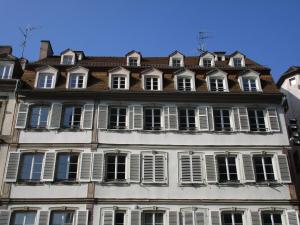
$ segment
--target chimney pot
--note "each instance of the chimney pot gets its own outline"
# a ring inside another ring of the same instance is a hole
[[[47,40],[43,40],[41,41],[40,50],[39,59],[43,59],[49,57],[49,56],[53,56],[53,50],[51,44],[51,42]]]

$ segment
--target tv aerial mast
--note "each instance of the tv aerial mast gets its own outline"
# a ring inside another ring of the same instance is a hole
[[[200,31],[198,35],[198,47],[197,49],[200,54],[201,54],[206,51],[207,51],[206,44],[206,40],[213,37],[212,34],[212,32],[210,32]]]
[[[23,37],[23,40],[20,45],[22,49],[21,56],[21,58],[23,58],[25,49],[26,48],[29,35],[35,30],[40,29],[40,27],[34,27],[30,25],[28,25],[24,28],[19,27],[19,29]]]

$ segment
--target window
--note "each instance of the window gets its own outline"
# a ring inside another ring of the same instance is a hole
[[[10,79],[11,77],[11,71],[10,71],[12,67],[12,65],[6,64],[0,64],[0,79]]]
[[[292,86],[296,85],[296,78],[294,77],[289,79],[290,86]]]
[[[126,87],[126,78],[125,76],[117,75],[113,75],[112,78],[112,88],[115,89],[125,89]]]
[[[159,79],[158,77],[148,76],[146,77],[145,78],[145,90],[159,90]]]
[[[80,88],[84,88],[85,81],[85,77],[86,75],[82,73],[71,73],[69,79],[69,88],[75,88],[73,89]]]
[[[281,213],[277,212],[263,212],[262,215],[262,224],[265,225],[282,225]]]
[[[106,157],[106,181],[125,181],[126,177],[125,174],[126,174],[125,170],[126,166],[126,155],[122,154],[107,154]]]
[[[242,213],[240,212],[222,212],[222,225],[243,225]]]
[[[129,57],[129,66],[138,66],[138,58],[133,57]]]
[[[77,176],[78,162],[79,154],[77,153],[59,153],[57,154],[56,165],[55,180],[58,181],[76,181]]]
[[[38,76],[37,88],[52,88],[53,86],[53,84],[54,74],[50,73],[39,73]]]
[[[177,89],[180,91],[191,91],[192,87],[192,79],[188,77],[178,77],[177,80]]]
[[[219,177],[219,181],[220,183],[233,182],[237,182],[238,180],[237,170],[236,165],[236,157],[234,156],[217,156],[218,171]]]
[[[16,211],[12,213],[11,225],[33,225],[37,223],[35,223],[36,217],[36,212],[34,211]]]
[[[163,217],[163,213],[155,212],[146,212],[144,213],[143,214],[144,224],[142,225],[162,225],[164,224]]]
[[[112,129],[125,129],[126,127],[126,108],[120,107],[113,107],[111,108],[110,109],[110,113],[109,128]]]
[[[116,211],[115,214],[115,225],[125,225],[125,212]]]
[[[71,225],[73,224],[74,212],[72,211],[53,211],[52,213],[51,211],[50,225]]]
[[[210,78],[210,91],[214,91],[223,92],[225,90],[224,83],[224,79],[222,78]]]
[[[256,179],[257,182],[272,181],[274,181],[275,180],[273,167],[272,160],[272,156],[254,156],[253,159],[255,171]]]
[[[240,58],[233,58],[233,63],[234,67],[242,67],[242,59]]]
[[[209,67],[207,68],[212,67],[212,59],[208,58],[204,58],[203,61],[203,66],[205,67]]]
[[[265,124],[264,111],[262,110],[248,109],[248,115],[250,127],[250,131],[267,131],[266,125]]]
[[[177,58],[173,58],[172,61],[172,66],[175,67],[180,67],[181,65],[181,59]]]
[[[73,64],[73,56],[69,55],[64,55],[63,57],[62,64],[69,65]]]
[[[161,128],[161,109],[157,108],[146,108],[144,112],[145,113],[145,117],[144,128],[146,130],[160,130]]]
[[[257,87],[256,80],[255,78],[244,78],[242,79],[243,85],[243,90],[247,92],[255,92],[257,91]]]
[[[23,181],[40,181],[41,177],[41,173],[42,169],[43,161],[44,154],[42,153],[25,153],[21,155],[18,180]]]
[[[186,108],[188,109],[179,109],[179,130],[195,130],[196,126],[195,119],[195,109],[190,109]]]
[[[215,131],[231,131],[230,114],[230,110],[228,109],[214,109],[213,112],[214,119],[214,123]]]
[[[143,154],[142,167],[143,168],[142,177],[143,183],[166,183],[167,179],[165,170],[167,167],[166,162],[167,164],[166,155],[167,154],[154,152],[155,153],[145,153]]]
[[[65,128],[76,129],[80,128],[81,121],[82,107],[80,106],[66,106],[64,109],[63,127]]]
[[[40,129],[42,128],[46,128],[48,123],[48,117],[50,109],[48,106],[35,106],[31,108],[30,123],[30,128]]]

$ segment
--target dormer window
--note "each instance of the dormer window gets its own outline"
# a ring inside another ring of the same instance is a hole
[[[112,78],[112,88],[115,89],[125,89],[126,87],[126,77],[121,75],[113,75]]]
[[[207,52],[203,53],[200,57],[199,64],[199,66],[208,68],[216,66],[215,65],[215,55],[209,52]]]
[[[129,60],[129,66],[138,66],[138,58],[132,57],[130,57]]]
[[[57,74],[58,70],[52,67],[48,66],[40,68],[37,71],[35,83],[35,87],[37,88],[44,89],[50,89],[55,87]]]
[[[142,59],[141,53],[134,50],[126,54],[126,65],[128,66],[132,66],[136,67],[141,65],[141,57]]]
[[[76,56],[76,52],[70,49],[67,49],[61,53],[61,59],[60,63],[64,65],[71,65],[75,64]]]
[[[242,59],[240,58],[235,58],[234,57],[233,62],[234,67],[242,67]]]
[[[12,63],[0,63],[0,79],[11,79],[12,75],[13,65]]]
[[[153,91],[157,91],[162,90],[162,72],[156,69],[152,68],[142,72],[142,76],[143,88],[145,90]]]
[[[177,58],[173,58],[172,61],[173,68],[174,67],[181,67],[181,59]]]
[[[245,67],[245,55],[244,55],[239,52],[234,52],[230,57],[229,62],[229,66],[238,68],[243,67]]]
[[[207,77],[207,82],[209,91],[216,92],[224,92],[228,91],[227,74],[222,71],[218,70],[217,70],[210,72]]]
[[[248,72],[242,75],[238,78],[239,83],[242,90],[242,91],[247,92],[257,92],[262,91],[262,89],[261,87],[259,73],[255,72],[257,71],[248,70]]]
[[[218,91],[223,92],[225,90],[224,85],[225,87],[223,78],[211,78],[210,81],[210,90],[213,91]]]
[[[205,67],[209,67],[207,68],[212,67],[212,59],[208,58],[204,58],[203,61],[203,66]]]
[[[180,71],[175,72],[174,77],[175,89],[179,91],[194,91],[195,89],[195,73],[192,71],[185,69]]]
[[[173,53],[169,55],[169,66],[172,67],[178,68],[179,67],[184,67],[184,55],[181,53],[177,51],[173,52]]]
[[[81,89],[86,88],[87,84],[88,74],[88,70],[82,67],[75,67],[77,68],[72,68],[68,73],[68,83],[67,88],[72,89]]]
[[[250,78],[242,78],[243,83],[243,87],[244,91],[249,91],[256,92],[257,90],[256,79]]]
[[[74,57],[70,55],[64,55],[63,57],[62,64],[67,65],[72,65],[73,63],[73,59]]]
[[[147,76],[145,79],[145,90],[159,90],[159,78],[155,76]]]
[[[122,67],[118,67],[109,71],[109,87],[110,89],[123,90],[128,90],[129,88],[130,71],[129,71]]]

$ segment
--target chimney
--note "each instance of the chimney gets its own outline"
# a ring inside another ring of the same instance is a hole
[[[0,54],[12,54],[12,47],[10,46],[0,46]]]
[[[46,40],[42,40],[41,42],[40,49],[39,59],[43,59],[49,57],[49,56],[53,56],[53,51],[50,41]]]

